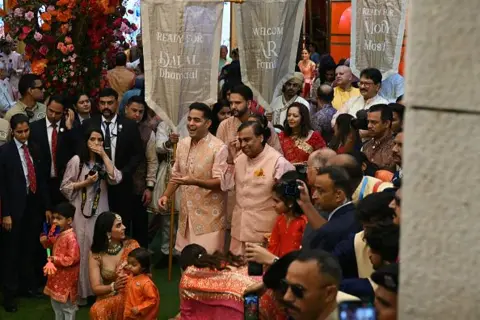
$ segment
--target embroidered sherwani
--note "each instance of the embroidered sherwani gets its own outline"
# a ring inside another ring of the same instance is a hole
[[[182,194],[177,236],[175,248],[180,251],[188,244],[195,243],[202,245],[210,253],[223,249],[225,233],[225,215],[226,193],[220,190],[211,190],[192,185],[184,185],[180,187]],[[172,177],[191,175],[189,176],[203,180],[218,178],[223,181],[228,166],[226,162],[228,155],[227,145],[209,133],[195,145],[189,137],[182,139],[178,144],[175,163],[172,170]]]
[[[55,274],[48,276],[48,280],[45,288],[44,293],[52,298],[52,299],[61,303],[67,303],[68,300],[74,304],[76,303],[78,286],[80,262],[80,250],[74,230],[72,228],[60,233],[53,246],[54,265],[56,266],[57,270]]]
[[[264,234],[272,232],[277,216],[273,207],[274,203],[272,196],[272,188],[275,183],[285,172],[295,170],[294,166],[290,163],[279,153],[267,144],[262,152],[256,157],[252,159],[242,153],[235,160],[235,165],[230,165],[227,173],[226,184],[222,186],[224,190],[229,190],[235,187],[236,201],[233,213],[230,251],[235,254],[240,255],[244,253],[245,242],[259,243],[263,242]]]

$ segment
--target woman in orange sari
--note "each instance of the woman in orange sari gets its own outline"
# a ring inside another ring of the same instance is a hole
[[[133,250],[139,247],[138,243],[134,240],[125,238],[125,228],[119,215],[111,212],[104,212],[98,216],[95,224],[93,241],[89,258],[89,273],[91,286],[93,291],[97,296],[97,300],[90,310],[90,319],[97,320],[123,320],[125,298],[125,287],[130,274],[126,268],[128,255]]]
[[[279,139],[285,157],[291,164],[304,164],[308,159],[310,154],[314,151],[325,147],[326,143],[320,133],[312,130],[309,111],[303,104],[295,102],[287,108],[287,117],[284,123],[284,131],[279,134]]]
[[[303,59],[298,62],[298,66],[300,70],[304,76],[304,84],[302,92],[302,96],[306,99],[310,98],[310,93],[313,81],[315,77],[315,73],[316,65],[311,59],[310,61],[310,55],[307,49],[303,49],[301,53],[302,58]]]

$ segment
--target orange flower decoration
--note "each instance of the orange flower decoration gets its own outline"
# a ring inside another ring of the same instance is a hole
[[[1,9],[0,10],[0,17],[5,17],[7,14],[5,10]]]
[[[69,25],[67,24],[62,24],[60,28],[61,33],[63,34],[67,34],[67,33],[69,30]]]
[[[68,22],[71,18],[72,17],[71,12],[70,10],[65,10],[64,12],[60,11],[57,13],[57,17],[56,17],[58,21],[63,22]]]
[[[40,15],[41,19],[45,22],[50,22],[52,18],[51,14],[49,12],[45,12]]]
[[[50,31],[51,29],[51,28],[50,24],[46,23],[43,23],[41,27],[42,31]]]
[[[264,172],[262,168],[258,169],[254,171],[254,176],[257,177],[263,177],[265,176]]]
[[[47,59],[41,59],[37,60],[34,60],[31,65],[32,72],[35,74],[40,75],[43,73],[47,65],[48,61]]]

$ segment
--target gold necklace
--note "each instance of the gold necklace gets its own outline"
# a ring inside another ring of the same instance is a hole
[[[107,250],[107,254],[114,256],[118,254],[122,249],[123,248],[123,244],[121,243],[119,244],[109,244],[109,246]]]

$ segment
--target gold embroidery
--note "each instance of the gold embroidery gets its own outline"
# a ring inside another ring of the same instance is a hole
[[[264,173],[263,169],[261,168],[254,171],[254,176],[257,177],[263,177],[265,176]]]
[[[296,147],[308,154],[311,154],[314,150],[312,146],[305,141],[308,139],[295,137],[293,138]]]

